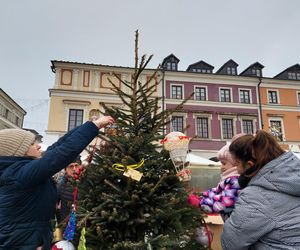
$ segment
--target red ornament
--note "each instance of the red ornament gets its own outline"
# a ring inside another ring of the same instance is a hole
[[[55,245],[53,245],[51,249],[52,250],[63,250],[63,248],[59,248]]]
[[[82,165],[78,166],[74,171],[73,173],[73,177],[76,181],[77,180],[79,179],[81,175],[84,170],[84,167]]]

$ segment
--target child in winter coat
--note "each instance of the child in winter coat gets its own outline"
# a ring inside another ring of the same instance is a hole
[[[191,194],[188,198],[189,203],[194,206],[199,207],[207,213],[220,213],[224,221],[229,217],[234,208],[235,203],[239,194],[240,188],[238,181],[239,175],[234,161],[229,151],[229,145],[223,146],[218,153],[218,158],[221,163],[221,179],[217,186],[206,191],[202,193],[200,197],[195,194]]]

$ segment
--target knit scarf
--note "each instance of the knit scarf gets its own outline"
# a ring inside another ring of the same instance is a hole
[[[228,169],[221,174],[221,181],[222,181],[230,177],[235,176],[239,176],[239,175],[237,171],[237,167],[233,167],[229,169]]]

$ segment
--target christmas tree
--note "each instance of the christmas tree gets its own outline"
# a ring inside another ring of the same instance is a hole
[[[159,142],[163,137],[163,131],[172,113],[182,108],[183,103],[173,110],[162,110],[159,105],[160,98],[154,96],[158,83],[150,84],[153,79],[157,79],[157,69],[145,83],[138,80],[150,61],[152,57],[142,56],[139,63],[138,50],[138,32],[136,32],[135,43],[135,67],[130,81],[124,81],[117,74],[113,75],[118,78],[122,85],[126,86],[131,92],[125,93],[120,86],[116,86],[111,80],[113,90],[123,102],[123,107],[109,107],[102,103],[105,113],[115,118],[116,122],[115,126],[109,128],[99,134],[103,145],[93,153],[93,161],[86,169],[80,180],[78,187],[77,215],[78,219],[77,231],[85,227],[86,249],[202,249],[201,245],[195,240],[195,229],[202,224],[201,211],[188,204],[187,199],[188,194],[183,182],[180,181],[167,151],[163,150]]]

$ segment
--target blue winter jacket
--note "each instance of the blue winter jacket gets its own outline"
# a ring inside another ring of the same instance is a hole
[[[225,223],[222,238],[222,250],[296,250],[300,249],[300,160],[291,152],[287,152],[267,164],[252,178],[247,187],[242,190],[236,203],[235,208],[229,219]]]
[[[0,157],[0,250],[34,250],[39,246],[43,245],[43,249],[47,250],[51,248],[52,231],[51,232],[50,219],[54,216],[57,197],[57,192],[56,187],[51,177],[69,164],[79,155],[98,133],[98,129],[93,122],[88,122],[67,133],[51,146],[47,150],[42,158],[38,159],[34,159],[23,157]]]

